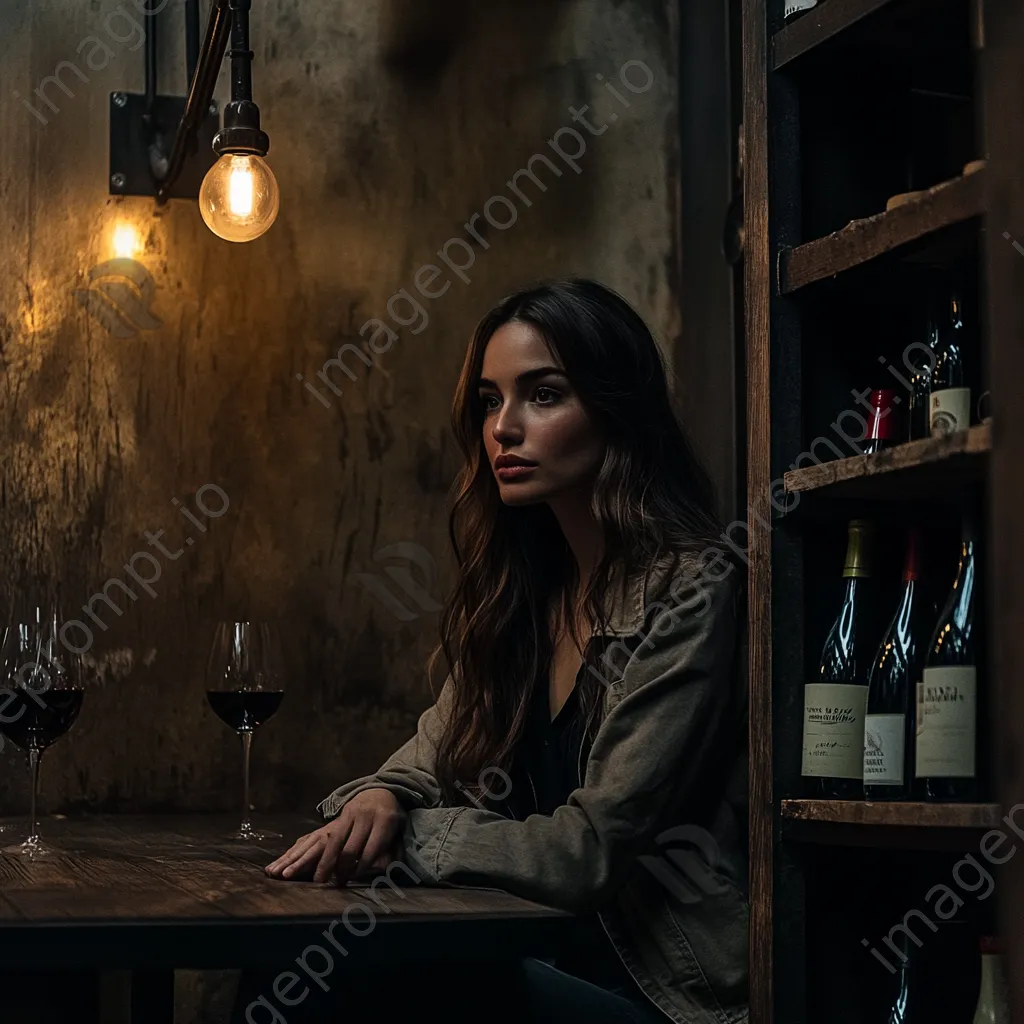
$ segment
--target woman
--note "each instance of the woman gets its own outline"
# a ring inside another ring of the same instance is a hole
[[[747,1017],[746,742],[742,575],[714,511],[713,490],[673,414],[664,368],[652,333],[624,299],[597,283],[579,279],[544,283],[505,299],[481,320],[468,350],[454,399],[453,429],[466,460],[457,482],[450,527],[459,577],[441,618],[441,640],[428,669],[443,655],[449,672],[435,704],[420,717],[417,733],[375,773],[337,788],[319,807],[328,824],[301,838],[265,870],[276,879],[367,880],[399,859],[407,876],[428,884],[496,887],[576,914],[574,937],[551,963],[529,959],[521,965],[518,1018],[737,1023]]]

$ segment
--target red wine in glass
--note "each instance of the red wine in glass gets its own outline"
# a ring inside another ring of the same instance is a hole
[[[243,753],[243,813],[240,829],[229,838],[246,841],[281,837],[281,833],[253,828],[249,818],[250,810],[249,790],[251,745],[254,731],[277,711],[283,698],[283,678],[280,640],[277,629],[268,623],[252,621],[218,622],[206,669],[207,700],[216,715],[240,735]]]
[[[26,751],[34,749],[41,751],[50,746],[71,728],[80,713],[85,689],[78,688],[58,689],[54,688],[39,694],[28,694],[23,690],[16,690],[6,703],[4,716],[13,720],[2,724],[0,728],[6,737]]]
[[[58,602],[49,600],[36,603],[24,600],[5,631],[0,669],[0,732],[27,752],[31,777],[31,833],[22,844],[5,848],[4,852],[36,857],[53,854],[56,848],[42,841],[38,831],[37,801],[40,763],[44,750],[67,732],[78,718],[84,696],[82,666],[79,658],[58,649],[56,641],[61,620]]]
[[[278,710],[284,695],[283,690],[208,690],[206,696],[213,711],[223,722],[236,731],[253,730],[264,723]]]

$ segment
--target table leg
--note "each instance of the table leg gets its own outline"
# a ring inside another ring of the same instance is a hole
[[[135,970],[131,974],[130,1018],[131,1024],[174,1024],[174,970]]]

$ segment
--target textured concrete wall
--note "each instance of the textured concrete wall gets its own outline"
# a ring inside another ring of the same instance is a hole
[[[677,127],[674,14],[667,0],[540,2],[254,0],[255,88],[283,197],[279,221],[257,242],[236,247],[211,235],[192,203],[109,196],[107,107],[111,90],[143,90],[142,48],[113,0],[6,0],[0,7],[0,444],[0,562],[6,579],[29,563],[53,573],[77,608],[113,576],[133,584],[124,567],[137,551],[152,553],[161,573],[150,595],[136,585],[122,617],[100,607],[105,630],[94,624],[95,680],[77,725],[44,761],[42,794],[46,810],[234,809],[240,798],[238,743],[205,706],[201,668],[212,622],[221,615],[278,616],[284,627],[290,666],[283,709],[255,738],[253,800],[257,809],[310,807],[334,784],[371,768],[408,736],[429,697],[423,664],[436,636],[436,602],[452,578],[446,538],[447,489],[457,466],[446,438],[450,398],[468,336],[478,316],[501,295],[539,275],[573,272],[594,275],[622,291],[648,318],[669,350],[679,332],[675,287]],[[161,92],[183,93],[182,3],[172,0],[161,18]],[[112,232],[124,222],[143,240],[136,258],[153,283],[88,276],[113,255]],[[413,544],[437,564],[432,581],[413,566],[419,601],[383,570],[410,566],[402,557],[374,560],[381,547]],[[21,757],[9,746],[0,756],[0,813],[28,805]],[[363,346],[373,366],[348,357],[355,381],[333,371],[337,396],[315,374],[346,342]],[[358,329],[378,317],[398,333],[387,352],[372,354]],[[520,176],[517,194],[507,183],[535,152],[552,160],[533,164],[547,191]],[[416,293],[416,272],[427,263],[441,267],[441,277],[420,276],[437,298]],[[462,226],[492,198],[494,226],[476,218],[477,240]],[[567,108],[586,104],[598,136],[574,121]],[[216,489],[230,502],[222,515],[204,521],[195,502],[220,510]],[[113,318],[87,294],[98,289],[122,311]],[[436,255],[445,245],[452,263],[473,264],[461,277]],[[166,557],[142,536],[162,529]],[[64,60],[61,82],[33,92]],[[141,557],[134,567],[155,575],[152,561]],[[327,406],[295,378],[314,382]],[[143,23],[131,0],[120,7]],[[228,99],[225,73],[216,96]]]

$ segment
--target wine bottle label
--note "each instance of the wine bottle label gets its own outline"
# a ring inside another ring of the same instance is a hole
[[[954,777],[969,778],[975,776],[976,668],[972,666],[925,667],[922,681],[917,683],[917,703],[915,758],[915,774],[919,777]]]
[[[864,721],[868,687],[854,684],[811,683],[805,685],[805,696],[802,753],[802,776],[861,779],[863,775]]]
[[[818,0],[786,0],[784,11],[784,18],[788,18],[797,13],[813,8],[817,4]]]
[[[960,387],[933,391],[930,396],[929,415],[929,428],[932,436],[941,436],[968,429],[970,422],[970,388]]]
[[[904,782],[905,716],[901,714],[867,714],[865,718],[863,777],[865,785],[900,785]]]

